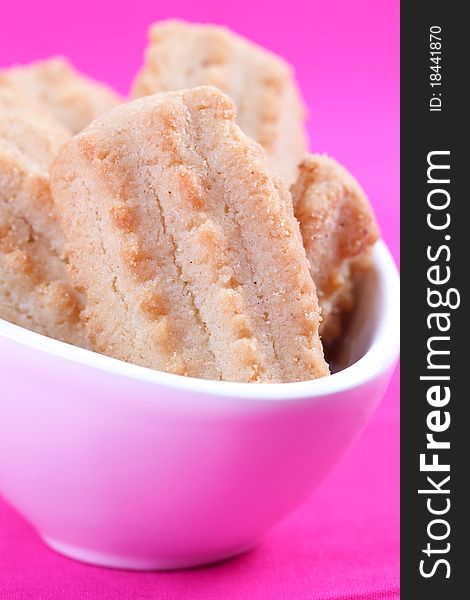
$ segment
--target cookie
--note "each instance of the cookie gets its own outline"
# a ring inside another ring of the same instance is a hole
[[[321,335],[324,340],[332,340],[341,334],[343,315],[353,307],[353,281],[355,271],[365,268],[368,252],[379,236],[378,228],[369,202],[360,186],[348,171],[331,158],[320,155],[307,155],[300,166],[299,177],[291,189],[295,215],[298,219],[312,275],[316,285],[319,301],[322,311]]]
[[[220,26],[192,24],[179,21],[166,21],[152,25],[149,32],[150,43],[146,51],[145,62],[134,83],[132,93],[134,98],[156,93],[195,87],[201,85],[211,85],[217,87],[230,96],[237,107],[237,122],[245,133],[264,147],[276,172],[289,184],[295,181],[298,165],[306,150],[306,138],[304,130],[305,109],[293,76],[292,68],[281,58]]]
[[[235,125],[235,108],[230,99],[215,88],[206,86],[185,91],[157,94],[123,105],[104,115],[68,143],[54,162],[51,175],[54,198],[59,208],[67,238],[74,281],[87,295],[85,318],[93,344],[100,351],[114,357],[156,369],[197,377],[245,382],[279,382],[311,379],[329,374],[318,333],[319,307],[288,189],[272,175],[264,151]]]
[[[36,123],[41,129],[48,128],[52,131],[61,130],[61,126],[48,106],[27,94],[11,81],[0,73],[0,117],[4,120],[11,114],[21,115],[27,120],[32,123]],[[68,136],[68,132],[63,127],[65,136]]]
[[[64,241],[50,191],[48,170],[51,161],[61,144],[69,139],[69,133],[59,125],[54,128],[52,122],[43,127],[25,117],[20,111],[8,111],[4,108],[0,113],[0,317],[16,324],[56,339],[83,346],[88,345],[79,314],[82,308],[80,297],[68,281],[63,247]]]
[[[120,101],[119,96],[108,87],[77,72],[68,61],[60,56],[22,66],[0,70],[0,96],[2,86],[15,87],[24,96],[42,104],[53,114],[56,119],[72,133],[76,133],[90,123],[94,118],[116,106]]]

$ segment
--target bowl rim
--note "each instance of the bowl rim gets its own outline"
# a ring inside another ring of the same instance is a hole
[[[368,351],[357,361],[348,367],[329,376],[313,380],[288,383],[268,383],[264,384],[217,381],[184,376],[155,370],[119,360],[45,336],[0,319],[0,337],[60,358],[116,375],[156,384],[176,390],[214,396],[256,400],[283,400],[321,397],[328,396],[356,388],[378,377],[392,367],[398,358],[399,350],[400,312],[399,279],[397,268],[389,250],[383,240],[378,240],[372,251],[372,258],[378,277],[379,298],[380,308],[378,321]]]

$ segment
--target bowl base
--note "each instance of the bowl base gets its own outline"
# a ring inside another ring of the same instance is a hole
[[[102,552],[78,546],[57,540],[46,535],[41,535],[42,539],[47,546],[59,554],[78,561],[96,566],[116,569],[146,571],[157,571],[185,569],[206,565],[219,562],[233,558],[250,550],[256,544],[252,543],[233,551],[208,555],[193,556],[192,558],[186,557],[180,559],[176,558],[166,558],[162,557],[153,559],[129,557]]]

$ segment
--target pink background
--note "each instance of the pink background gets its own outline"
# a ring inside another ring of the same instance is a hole
[[[398,261],[399,249],[399,0],[335,0],[327,2],[290,0],[284,3],[166,0],[120,2],[82,0],[78,2],[3,0],[0,6],[0,68],[59,53],[69,56],[78,68],[126,93],[142,59],[147,27],[154,20],[171,17],[224,24],[287,58],[294,65],[310,113],[309,130],[312,150],[327,152],[341,161],[356,175],[371,198],[385,239]],[[398,373],[366,432],[324,484],[297,512],[271,532],[256,550],[236,560],[210,568],[176,573],[131,573],[105,570],[75,563],[52,553],[37,539],[27,524],[0,500],[0,600],[98,598],[102,599],[192,598],[215,599],[235,598],[304,599],[368,599],[398,598],[399,490]]]

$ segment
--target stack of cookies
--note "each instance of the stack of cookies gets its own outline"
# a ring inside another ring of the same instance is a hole
[[[368,200],[351,174],[329,157],[306,154],[305,110],[290,67],[281,59],[223,28],[170,21],[153,25],[144,64],[133,85],[131,101],[126,102],[109,89],[78,74],[65,60],[55,59],[0,71],[0,317],[48,336],[147,367],[183,375],[219,380],[260,383],[302,381],[328,375],[322,344],[341,338],[345,316],[354,304],[354,274],[367,266],[367,256],[379,233]]]

